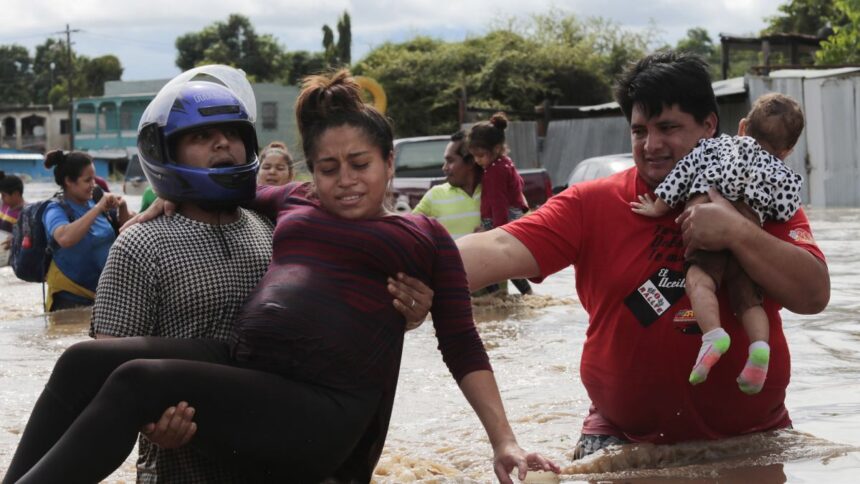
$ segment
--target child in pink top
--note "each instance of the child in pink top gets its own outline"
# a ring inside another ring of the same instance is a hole
[[[469,151],[474,157],[477,164],[484,168],[481,197],[481,222],[483,230],[489,230],[506,224],[521,217],[528,209],[523,192],[523,181],[512,161],[506,154],[505,133],[508,121],[504,113],[500,112],[493,115],[489,121],[475,124],[470,130],[468,140]],[[527,280],[511,280],[522,294],[531,294],[532,290]]]

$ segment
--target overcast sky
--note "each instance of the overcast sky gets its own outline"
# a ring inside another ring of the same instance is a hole
[[[224,21],[230,13],[240,13],[250,18],[257,32],[271,34],[289,50],[321,51],[322,25],[327,23],[334,29],[338,18],[345,9],[352,17],[353,61],[358,60],[374,47],[386,41],[402,41],[420,34],[451,41],[484,34],[493,20],[502,17],[526,17],[533,13],[547,12],[552,7],[583,17],[599,16],[610,19],[627,28],[638,30],[646,28],[651,20],[660,29],[663,43],[675,44],[692,27],[703,26],[717,42],[719,33],[738,35],[754,34],[765,26],[764,18],[776,14],[778,6],[788,0],[473,0],[458,1],[436,0],[171,0],[2,0],[0,11],[0,44],[16,43],[28,47],[34,54],[34,47],[69,26],[80,31],[72,36],[75,51],[91,57],[107,54],[117,55],[125,69],[123,80],[167,78],[180,72],[175,65],[175,38],[185,33],[197,31],[216,21]]]

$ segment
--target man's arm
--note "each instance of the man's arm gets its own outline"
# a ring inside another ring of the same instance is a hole
[[[766,294],[788,310],[801,314],[813,314],[822,311],[830,300],[830,280],[827,265],[808,251],[771,235],[744,217],[713,188],[709,193],[712,203],[698,205],[684,212],[679,218],[688,252],[696,249],[713,250],[729,249],[747,273],[762,289]]]
[[[535,258],[522,242],[512,235],[500,228],[468,235],[460,238],[456,242],[461,255],[471,291],[476,290],[506,279],[535,277],[540,275],[540,268]]]

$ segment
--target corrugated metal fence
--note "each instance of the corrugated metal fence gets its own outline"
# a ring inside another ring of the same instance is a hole
[[[542,165],[548,172],[554,187],[565,185],[568,177],[576,165],[584,159],[595,156],[631,152],[629,125],[623,116],[606,117],[550,121],[548,128],[544,148],[541,158]]]
[[[789,95],[800,102],[806,118],[806,127],[787,163],[796,171],[804,176],[804,201],[814,206],[838,206],[855,207],[860,205],[860,118],[860,72],[843,70],[829,72],[797,71],[778,77],[751,76],[748,80],[750,99],[753,100],[768,92],[779,92]]]

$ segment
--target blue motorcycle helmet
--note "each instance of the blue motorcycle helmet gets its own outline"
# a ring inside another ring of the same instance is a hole
[[[256,176],[259,166],[257,140],[254,124],[256,116],[256,102],[250,84],[241,71],[221,64],[195,68],[179,75],[162,88],[143,113],[138,129],[138,148],[143,170],[155,193],[161,198],[172,201],[196,203],[205,208],[220,209],[230,208],[254,198],[256,189]],[[245,146],[246,163],[237,166],[202,168],[181,164],[175,158],[176,145],[183,134],[209,127],[223,127],[237,130]]]

